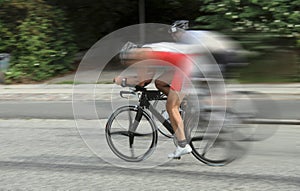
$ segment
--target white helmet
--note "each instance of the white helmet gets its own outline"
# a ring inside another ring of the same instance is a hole
[[[175,21],[172,25],[169,30],[169,33],[175,33],[179,31],[177,30],[185,30],[189,28],[189,21],[187,20],[179,20]]]

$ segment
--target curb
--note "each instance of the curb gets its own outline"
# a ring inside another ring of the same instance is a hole
[[[273,125],[271,124],[278,125],[300,125],[300,120],[286,119],[252,119],[250,120],[249,120],[244,121],[248,124],[258,124]],[[106,119],[83,119],[85,118],[79,119],[75,119],[61,118],[57,119],[49,118],[1,118],[0,116],[0,121],[4,121],[19,120],[26,120],[24,121],[33,120],[38,120],[43,121],[41,120],[58,121],[74,121],[78,120],[85,121],[93,121],[104,120],[108,120]]]
[[[255,124],[269,124],[286,125],[300,125],[300,120],[288,119],[252,119],[250,120],[246,120],[246,123]]]

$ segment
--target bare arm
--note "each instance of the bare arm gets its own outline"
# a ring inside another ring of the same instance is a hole
[[[137,48],[139,49],[134,49],[127,52],[126,57],[124,64],[128,66],[132,65],[136,69],[137,75],[136,77],[131,76],[124,77],[126,76],[119,76],[114,79],[114,82],[119,85],[122,83],[122,79],[126,78],[127,84],[134,84],[138,85],[143,86],[148,83],[150,83],[153,77],[154,73],[153,69],[149,69],[149,68],[146,63],[141,62],[141,61],[149,59],[151,54],[152,50],[151,48]]]

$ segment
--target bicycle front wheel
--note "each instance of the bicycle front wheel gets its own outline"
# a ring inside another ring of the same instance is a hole
[[[147,158],[152,154],[156,147],[157,143],[157,132],[154,123],[152,119],[143,109],[136,106],[124,106],[117,109],[111,116],[108,121],[106,125],[106,139],[109,146],[115,155],[124,160],[130,162],[138,162],[143,160]]]

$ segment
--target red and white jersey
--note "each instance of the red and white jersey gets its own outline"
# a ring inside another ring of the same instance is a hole
[[[171,89],[175,91],[181,91],[184,83],[189,77],[192,72],[193,68],[197,61],[195,58],[199,56],[200,48],[198,45],[193,45],[176,43],[166,42],[157,43],[149,44],[144,45],[143,48],[152,48],[147,54],[147,58],[155,60],[151,64],[158,66],[172,66],[175,70],[174,75],[170,85]]]
[[[145,48],[150,48],[154,51],[169,52],[180,53],[190,55],[196,54],[203,53],[206,51],[201,45],[197,44],[188,44],[169,42],[162,42],[158,43],[146,44],[142,47]]]

